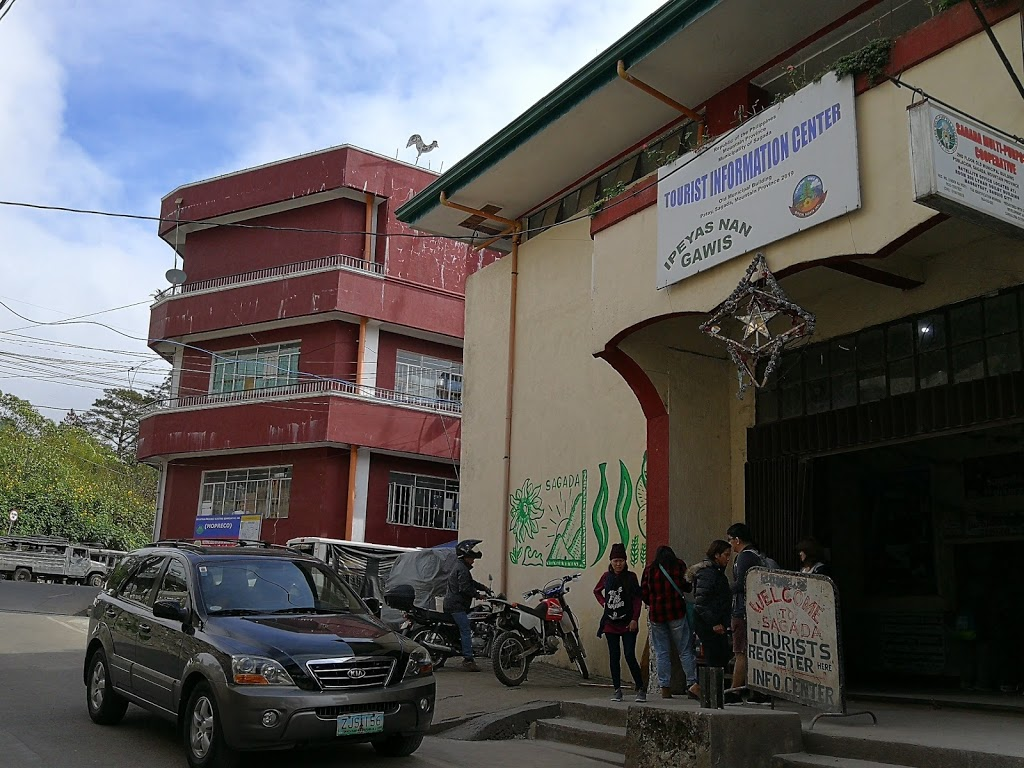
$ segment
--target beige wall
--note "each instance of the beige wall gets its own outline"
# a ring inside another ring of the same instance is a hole
[[[554,577],[583,570],[584,576],[573,587],[569,600],[581,623],[591,663],[607,675],[606,651],[596,632],[600,610],[591,592],[607,565],[610,545],[621,540],[615,510],[629,527],[630,554],[643,563],[645,491],[642,476],[647,426],[637,400],[621,377],[605,362],[592,356],[589,346],[590,272],[591,249],[588,219],[532,239],[520,249],[519,267],[516,362],[510,500],[501,500],[508,298],[511,259],[507,257],[470,278],[467,287],[466,385],[462,464],[462,521],[459,535],[484,538],[485,558],[478,566],[477,579],[500,570],[498,560],[502,542],[507,540],[510,596],[538,586]],[[604,552],[595,525],[595,518],[608,529]],[[582,549],[576,536],[583,525]],[[561,653],[555,662],[567,663]],[[602,491],[602,464],[606,489]]]

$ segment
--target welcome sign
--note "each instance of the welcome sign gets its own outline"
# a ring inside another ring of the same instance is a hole
[[[735,131],[659,169],[657,287],[663,288],[721,263],[860,207],[860,195],[853,77],[838,80],[829,72],[823,79],[800,90],[781,103],[763,111]]]
[[[826,712],[845,713],[844,683],[840,644],[838,602],[833,581],[823,576],[755,567],[746,572],[745,587],[748,650],[748,685],[753,689]]]

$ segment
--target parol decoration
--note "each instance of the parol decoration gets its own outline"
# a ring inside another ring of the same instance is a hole
[[[725,343],[730,358],[737,367],[739,385],[738,398],[742,398],[748,386],[763,387],[775,371],[784,348],[793,341],[814,334],[815,316],[790,300],[783,291],[767,266],[763,253],[758,253],[749,266],[743,278],[728,298],[715,309],[709,319],[699,326],[702,332]],[[722,324],[727,319],[737,320],[742,326],[742,339],[734,339],[722,333]],[[771,320],[783,316],[790,320],[790,326],[781,333],[773,333],[768,326]],[[756,373],[761,361],[767,361],[760,379]]]

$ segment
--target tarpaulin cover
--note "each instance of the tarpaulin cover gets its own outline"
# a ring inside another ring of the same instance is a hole
[[[415,604],[420,607],[436,611],[435,598],[444,598],[448,575],[454,568],[458,558],[454,548],[446,547],[434,547],[403,553],[393,562],[386,583],[388,588],[400,585],[411,585],[415,592]]]

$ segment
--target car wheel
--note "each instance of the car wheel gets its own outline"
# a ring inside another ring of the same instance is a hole
[[[183,732],[188,764],[194,768],[233,768],[238,763],[238,754],[225,744],[217,704],[210,686],[204,682],[197,685],[192,691],[185,713]]]
[[[423,739],[423,734],[395,734],[384,739],[373,741],[372,744],[376,752],[380,755],[390,757],[403,757],[408,756],[415,752],[421,744]]]
[[[91,587],[102,587],[104,583],[105,579],[103,575],[98,573],[94,573],[89,576],[87,584]]]
[[[128,701],[117,693],[113,688],[109,668],[105,654],[102,649],[98,649],[92,656],[90,661],[87,691],[87,704],[90,717],[94,722],[104,725],[115,725],[121,721],[128,707]]]
[[[26,568],[16,568],[14,575],[14,581],[27,582],[33,581],[32,571]]]

